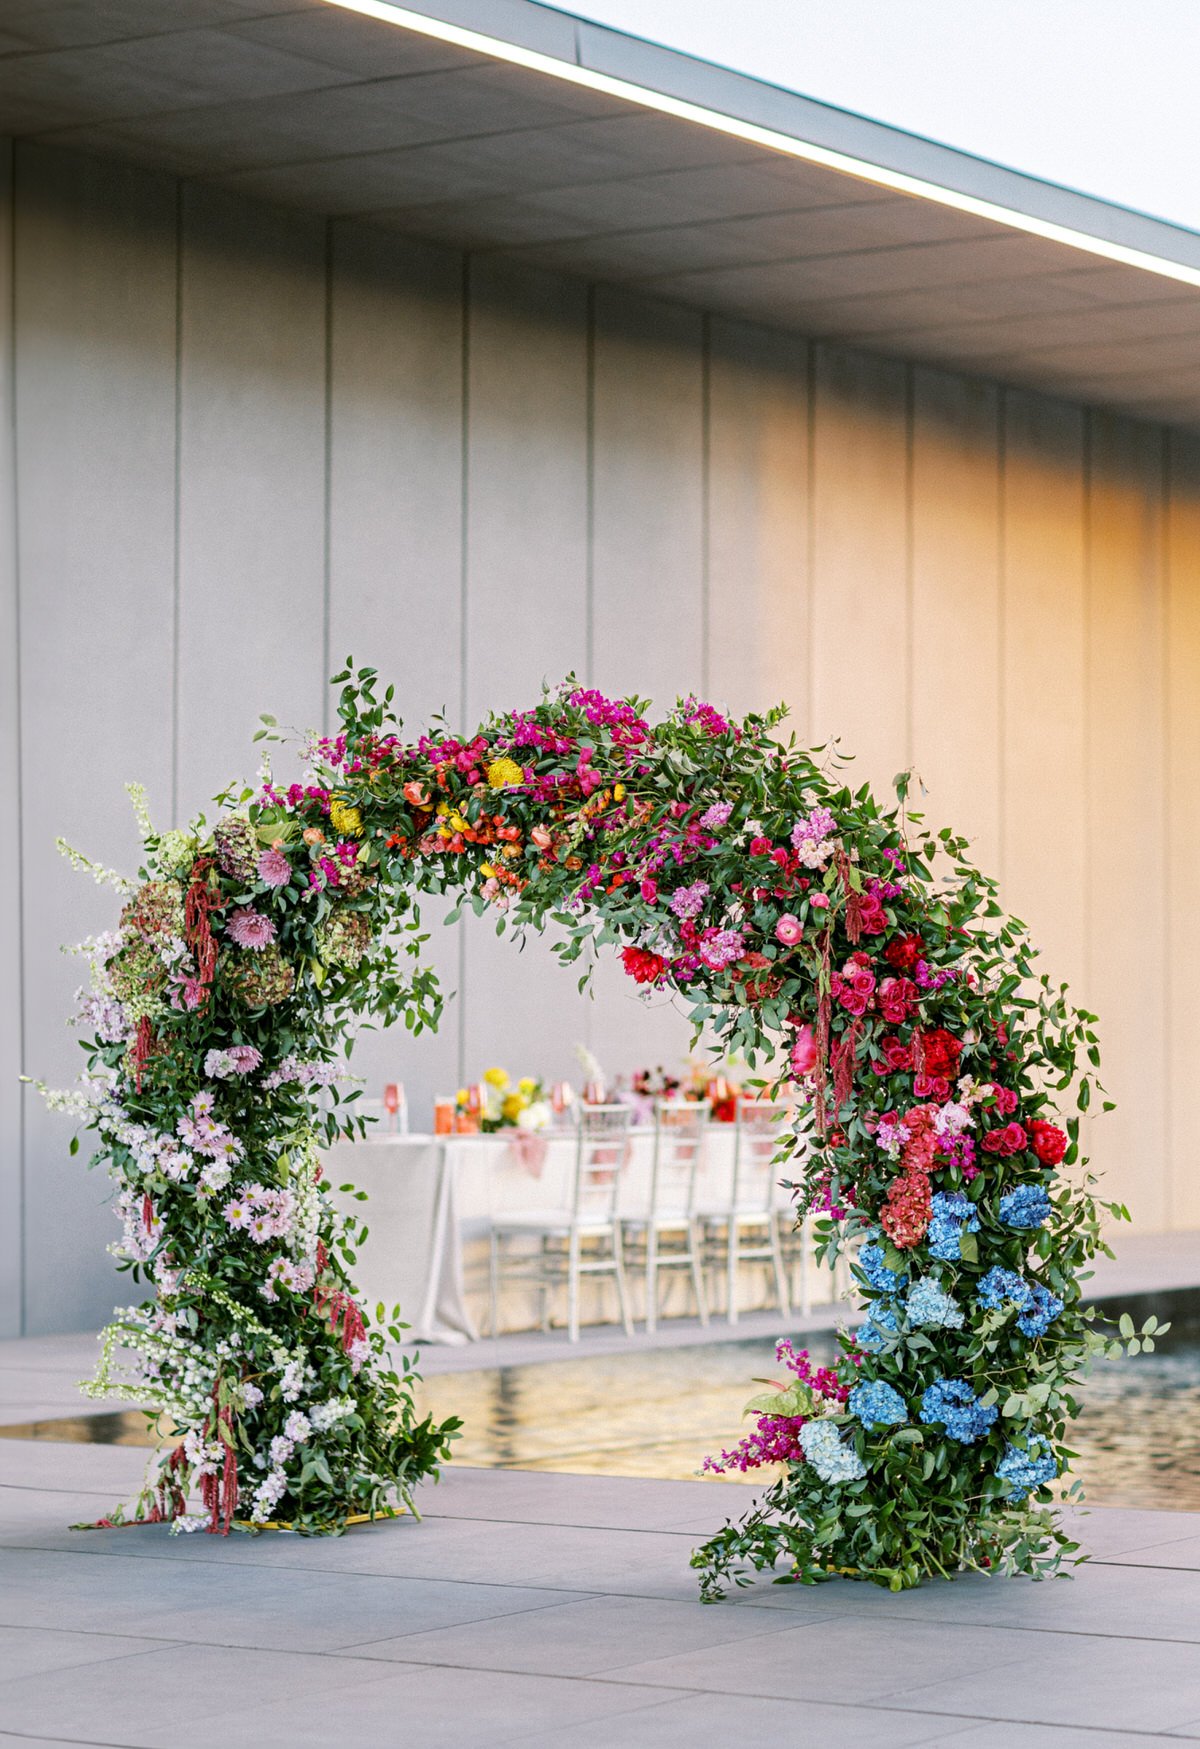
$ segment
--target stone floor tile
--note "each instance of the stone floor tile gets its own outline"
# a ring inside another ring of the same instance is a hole
[[[1093,1559],[1102,1560],[1131,1549],[1145,1548],[1200,1535],[1200,1514],[1194,1513],[1115,1507],[1067,1508],[1062,1513],[1062,1525]]]
[[[971,1713],[981,1718],[1053,1726],[1167,1733],[1200,1715],[1200,1659],[1193,1645],[1062,1634],[1052,1636],[1022,1635],[1027,1648],[1005,1663],[971,1671],[958,1669],[954,1653],[957,1642],[944,1627],[945,1653],[940,1669],[956,1673],[924,1684],[919,1678],[887,1695],[890,1708]],[[1017,1637],[1002,1630],[991,1630],[1013,1642]]]
[[[377,1679],[361,1687],[330,1674],[328,1660],[321,1661],[327,1685],[323,1694],[246,1708],[220,1716],[219,1731],[199,1719],[171,1738],[132,1738],[143,1749],[211,1749],[218,1740],[222,1749],[330,1749],[330,1745],[350,1740],[356,1749],[395,1749],[403,1743],[470,1749],[496,1749],[505,1744],[525,1744],[532,1733],[556,1732],[560,1743],[570,1743],[581,1724],[603,1720],[610,1749],[622,1744],[621,1719],[659,1697],[639,1687],[546,1676],[376,1664]]]
[[[346,1695],[364,1693],[376,1680],[389,1676],[397,1690],[408,1674],[397,1666],[340,1659],[334,1672],[324,1657],[225,1646],[163,1645],[153,1651],[60,1671],[51,1676],[31,1675],[0,1684],[0,1719],[9,1731],[19,1736],[111,1741],[124,1745],[180,1743],[189,1727],[208,1749],[229,1740],[205,1722],[219,1716],[242,1716],[249,1708],[284,1700],[299,1707],[336,1695],[344,1709]],[[342,1729],[328,1732],[323,1749],[343,1739],[345,1718]]]
[[[304,1574],[179,1563],[154,1563],[115,1556],[74,1556],[42,1551],[9,1551],[4,1560],[5,1583],[0,1598],[0,1616],[12,1625],[91,1630],[101,1620],[109,1631],[151,1638],[269,1649],[316,1652],[515,1611],[521,1612],[564,1601],[564,1593],[525,1586],[475,1585],[461,1581],[333,1574]]]
[[[1150,1732],[1115,1730],[1020,1724],[1007,1721],[976,1724],[945,1740],[949,1749],[1153,1749],[1179,1743],[1178,1736]],[[890,1713],[889,1721],[900,1718],[902,1714]]]
[[[0,1684],[21,1677],[57,1671],[114,1658],[124,1658],[141,1652],[158,1650],[162,1643],[162,1635],[156,1640],[127,1636],[118,1636],[97,1632],[69,1632],[37,1627],[0,1626]]]
[[[423,1489],[418,1503],[424,1516],[488,1518],[620,1529],[660,1529],[701,1524],[710,1533],[728,1517],[744,1511],[749,1503],[747,1489],[735,1484],[695,1481],[670,1481],[538,1471],[473,1469],[451,1465],[435,1488]]]
[[[895,1714],[873,1709],[805,1702],[801,1709],[791,1700],[705,1694],[669,1700],[623,1715],[617,1736],[608,1720],[571,1728],[570,1749],[730,1749],[730,1745],[778,1745],[782,1749],[885,1749],[906,1749],[916,1745],[969,1742],[962,1732],[975,1729],[973,1721],[940,1715]],[[562,1749],[563,1735],[554,1730],[524,1738],[525,1749]],[[1087,1749],[1109,1749],[1108,1739],[1093,1739]]]
[[[130,1446],[96,1445],[62,1441],[0,1439],[0,1486],[28,1487],[46,1491],[63,1488],[88,1492],[113,1490],[114,1499],[135,1491],[140,1484],[149,1453],[146,1449]]]
[[[1105,1564],[1117,1567],[1124,1566],[1157,1569],[1180,1569],[1200,1572],[1200,1535],[1164,1542],[1160,1542],[1104,1557]]]
[[[346,1655],[529,1673],[587,1676],[625,1666],[635,1660],[688,1652],[786,1630],[790,1624],[769,1612],[718,1611],[697,1603],[606,1596],[471,1623],[461,1627],[433,1630],[346,1647]]]
[[[1016,1636],[997,1629],[896,1621],[882,1622],[861,1616],[814,1617],[799,1624],[791,1622],[782,1632],[614,1668],[607,1673],[609,1679],[816,1702],[827,1698],[833,1686],[847,1704],[880,1699],[923,1679],[931,1681],[949,1668],[980,1672],[1017,1658],[1032,1641],[1032,1636]],[[968,1712],[969,1708],[926,1709]]]

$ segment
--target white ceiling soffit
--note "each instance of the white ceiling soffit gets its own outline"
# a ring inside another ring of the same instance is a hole
[[[1200,427],[1200,235],[1053,186],[526,0],[425,0],[414,9],[361,0],[0,0],[0,133],[136,162],[282,204],[367,220],[435,241],[625,286],[675,302],[987,376],[1181,425]]]

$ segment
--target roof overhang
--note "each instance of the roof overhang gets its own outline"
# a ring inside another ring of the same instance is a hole
[[[184,178],[631,288],[679,303],[973,373],[1176,424],[1200,427],[1200,235],[1028,177],[525,0],[423,0],[414,8],[377,0],[59,0],[0,0],[0,132],[164,168]]]

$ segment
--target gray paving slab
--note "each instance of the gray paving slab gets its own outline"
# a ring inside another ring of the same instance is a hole
[[[224,1723],[219,1737],[207,1721],[278,1701],[303,1706],[328,1696],[332,1686],[329,1662],[305,1655],[222,1646],[163,1645],[150,1652],[55,1672],[51,1680],[34,1674],[0,1684],[0,1719],[16,1736],[110,1740],[123,1745],[155,1745],[206,1739],[208,1749],[226,1736]],[[338,1664],[337,1693],[344,1710],[346,1694],[360,1695],[382,1677],[397,1690],[409,1673],[391,1665],[346,1661]],[[341,1731],[329,1733],[326,1744],[340,1740],[345,1732],[345,1714]]]
[[[162,1642],[161,1635],[157,1641],[95,1632],[77,1633],[37,1627],[0,1626],[0,1684],[20,1677],[47,1673],[158,1649]]]
[[[321,1652],[432,1627],[452,1625],[510,1611],[527,1612],[564,1600],[562,1590],[545,1592],[532,1586],[474,1585],[451,1579],[259,1571],[210,1564],[152,1563],[118,1555],[74,1555],[57,1551],[9,1549],[3,1556],[4,1585],[0,1598],[0,1620],[8,1624],[88,1632],[100,1622],[112,1633],[253,1648]]]
[[[588,1676],[613,1670],[648,1656],[665,1656],[738,1642],[753,1636],[787,1631],[787,1621],[767,1611],[723,1611],[692,1603],[609,1595],[537,1610],[537,1616],[513,1615],[453,1628],[414,1632],[400,1637],[348,1647],[349,1656],[565,1676]]]
[[[1179,1740],[1176,1735],[1151,1732],[1031,1725],[1006,1720],[975,1725],[944,1740],[955,1749],[1151,1749],[1155,1745],[1177,1744]]]
[[[1200,1535],[1145,1545],[1106,1557],[1106,1564],[1135,1567],[1144,1566],[1156,1569],[1177,1568],[1200,1572]]]
[[[623,1743],[623,1718],[654,1698],[649,1691],[628,1685],[543,1676],[415,1666],[379,1665],[376,1670],[393,1673],[357,1692],[337,1688],[320,1697],[254,1708],[221,1719],[221,1749],[261,1749],[262,1744],[287,1745],[289,1749],[327,1749],[346,1734],[348,1703],[352,1702],[354,1749],[397,1749],[398,1744],[472,1746],[524,1744],[532,1732],[555,1732],[560,1744],[570,1743],[581,1724],[601,1725],[611,1749]],[[212,1749],[212,1738],[194,1726],[160,1749]]]
[[[0,1439],[0,1487],[33,1487],[43,1490],[62,1489],[89,1492],[115,1490],[114,1497],[136,1490],[140,1484],[149,1454],[145,1449],[126,1446],[91,1445],[35,1440]]]
[[[693,1530],[697,1524],[707,1527],[707,1534],[727,1516],[747,1510],[753,1493],[740,1484],[717,1481],[678,1481],[519,1470],[491,1470],[451,1465],[436,1486],[423,1491],[418,1504],[425,1517],[500,1518],[515,1521],[588,1525],[601,1528]]]
[[[1063,1526],[1094,1560],[1103,1560],[1131,1550],[1163,1546],[1171,1542],[1200,1536],[1200,1513],[1142,1509],[1099,1507],[1085,1510],[1069,1509],[1062,1513]]]
[[[792,1749],[906,1749],[915,1745],[968,1742],[964,1734],[977,1728],[972,1721],[933,1715],[893,1715],[870,1709],[788,1701],[745,1696],[693,1695],[668,1699],[621,1716],[619,1738],[607,1720],[572,1728],[570,1749],[730,1749],[730,1745],[763,1744]],[[560,1749],[564,1738],[556,1729],[524,1738],[527,1749]],[[1087,1749],[1110,1749],[1109,1739],[1092,1736]],[[1148,1740],[1137,1739],[1142,1749]]]
[[[889,1707],[899,1710],[966,1712],[991,1719],[1063,1727],[1169,1732],[1200,1716],[1200,1660],[1193,1645],[1152,1641],[1120,1642],[1101,1636],[1054,1635],[1051,1644],[1031,1634],[1024,1649],[1008,1661],[967,1673],[959,1670],[938,1680],[895,1689],[888,1696]],[[946,1628],[946,1668],[953,1668],[951,1631]]]

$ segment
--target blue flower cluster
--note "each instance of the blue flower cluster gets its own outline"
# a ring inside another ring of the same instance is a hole
[[[887,1267],[884,1262],[884,1249],[879,1243],[870,1242],[861,1246],[855,1261],[876,1293],[889,1294],[894,1293],[902,1279],[901,1273]]]
[[[875,1302],[871,1307],[868,1316],[855,1333],[855,1339],[860,1349],[867,1352],[878,1352],[883,1346],[883,1332],[895,1334],[897,1330],[897,1314],[893,1306]]]
[[[1020,1185],[1000,1198],[999,1216],[1008,1226],[1018,1229],[1035,1229],[1041,1227],[1049,1217],[1051,1210],[1049,1194],[1042,1185]]]
[[[859,1479],[866,1475],[866,1466],[853,1448],[843,1443],[836,1425],[828,1420],[809,1421],[800,1429],[799,1442],[807,1460],[821,1479],[829,1483],[837,1483]]]
[[[979,1230],[979,1218],[970,1199],[960,1193],[937,1192],[932,1196],[932,1213],[927,1235],[928,1249],[933,1256],[943,1261],[958,1262],[961,1256],[960,1239],[963,1232],[975,1232]]]
[[[1028,1440],[1026,1450],[1008,1443],[996,1470],[996,1476],[1008,1483],[1010,1500],[1023,1500],[1034,1489],[1054,1480],[1058,1473],[1058,1466],[1047,1440],[1034,1434]]]
[[[985,1435],[995,1423],[998,1411],[994,1405],[985,1406],[967,1381],[940,1378],[923,1392],[919,1418],[926,1424],[942,1423],[948,1436],[964,1444],[972,1444]]]
[[[1041,1283],[1030,1283],[1014,1272],[997,1267],[990,1270],[981,1280],[978,1291],[979,1300],[986,1308],[993,1309],[1008,1303],[1020,1308],[1017,1325],[1024,1334],[1039,1338],[1063,1310],[1064,1302]]]
[[[905,1423],[908,1419],[907,1405],[897,1391],[885,1382],[868,1380],[860,1383],[851,1391],[848,1401],[849,1410],[869,1429]]]
[[[954,1298],[942,1289],[934,1277],[928,1276],[919,1279],[909,1288],[905,1301],[905,1310],[909,1321],[913,1326],[960,1329],[965,1321],[963,1311]]]

